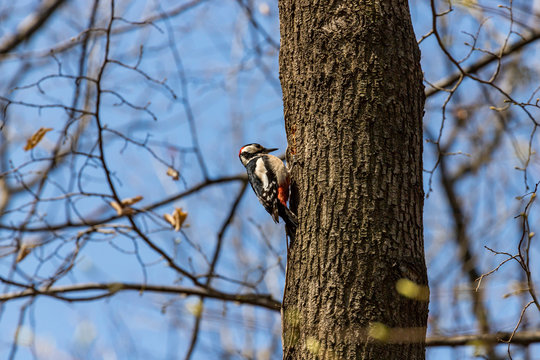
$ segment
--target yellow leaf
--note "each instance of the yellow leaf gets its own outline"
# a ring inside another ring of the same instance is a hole
[[[189,312],[195,316],[198,317],[202,314],[203,310],[203,304],[200,300],[195,303],[187,304],[186,307]]]
[[[306,340],[306,347],[308,351],[315,355],[318,355],[320,350],[321,345],[319,341],[316,338],[312,337],[308,337]]]
[[[54,130],[51,128],[44,128],[42,127],[28,139],[26,145],[23,150],[27,151],[33,149],[40,142],[47,132]]]
[[[390,335],[390,329],[385,325],[379,322],[374,322],[370,324],[368,332],[369,336],[380,341],[387,341]]]
[[[427,286],[419,285],[412,281],[406,278],[402,278],[397,281],[396,285],[396,289],[399,294],[407,298],[425,301],[429,300],[429,290]]]

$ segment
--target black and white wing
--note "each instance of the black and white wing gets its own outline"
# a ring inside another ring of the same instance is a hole
[[[278,205],[278,184],[276,176],[269,170],[268,164],[266,164],[266,156],[262,156],[249,162],[246,166],[248,175],[248,179],[260,202],[264,207],[268,213],[270,213],[274,221],[277,223],[279,222]]]

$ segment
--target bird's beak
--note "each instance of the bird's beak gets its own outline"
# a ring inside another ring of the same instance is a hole
[[[278,148],[272,148],[268,149],[265,149],[265,153],[268,153],[278,150]]]

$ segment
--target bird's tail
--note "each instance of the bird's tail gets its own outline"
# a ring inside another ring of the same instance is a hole
[[[287,207],[282,205],[283,204],[279,204],[278,208],[279,216],[285,221],[286,225],[295,229],[298,225],[298,223],[296,215],[290,211]]]
[[[294,241],[296,230],[298,226],[298,221],[296,215],[285,206],[279,203],[278,208],[279,215],[285,222],[285,227],[287,235],[290,239],[292,244],[293,240]]]

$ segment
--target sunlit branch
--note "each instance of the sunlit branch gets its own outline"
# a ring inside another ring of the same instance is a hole
[[[279,311],[281,304],[269,295],[259,294],[237,294],[227,293],[212,289],[207,290],[187,287],[143,284],[114,282],[110,283],[91,283],[51,287],[42,289],[26,289],[19,292],[13,292],[4,294],[0,294],[0,302],[16,299],[40,296],[48,296],[57,297],[62,296],[63,300],[72,302],[93,300],[96,297],[91,295],[85,296],[80,294],[85,292],[96,291],[100,291],[99,296],[111,296],[121,291],[153,292],[167,294],[171,294],[191,296],[196,296],[234,302],[240,304],[246,304],[258,306],[272,310]],[[78,297],[69,297],[76,294]]]
[[[454,336],[431,336],[426,339],[426,346],[431,347],[454,346],[478,346],[479,343],[490,344],[505,344],[509,341],[511,336],[511,344],[520,345],[528,345],[540,342],[540,331],[524,331],[515,333],[512,337],[512,332],[501,332],[489,334],[460,335]]]

